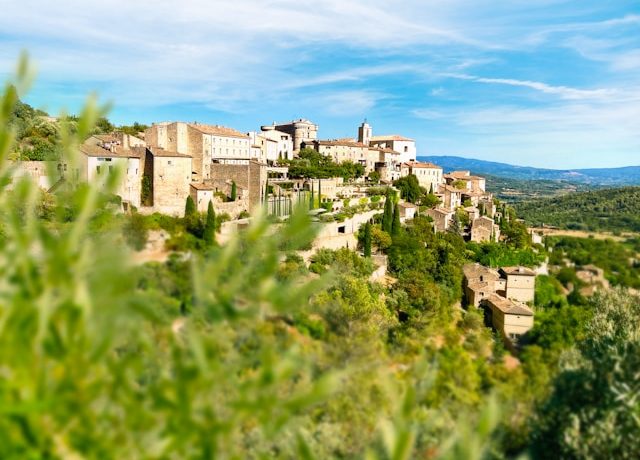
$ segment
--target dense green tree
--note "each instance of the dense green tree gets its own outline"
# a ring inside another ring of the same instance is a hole
[[[216,229],[216,219],[213,204],[210,200],[208,206],[203,235],[203,239],[205,240],[205,243],[213,243],[215,235]]]
[[[400,208],[398,203],[396,203],[394,207],[393,218],[391,232],[392,236],[396,236],[400,234],[402,227],[400,217]]]
[[[400,194],[401,198],[411,203],[416,203],[424,193],[424,189],[420,187],[418,180],[416,176],[411,174],[395,181],[394,186],[400,190]]]
[[[577,356],[568,357],[561,372],[555,379],[552,394],[541,410],[536,427],[533,433],[531,446],[534,458],[548,458],[549,452],[553,452],[556,458],[640,458],[640,406],[637,400],[639,381],[637,375],[640,364],[640,299],[618,290],[594,299],[594,315],[587,325],[585,339],[578,343]]]
[[[384,209],[382,220],[382,230],[390,234],[392,233],[393,217],[393,200],[390,193],[387,193],[385,200]]]
[[[190,195],[186,197],[185,208],[184,214],[185,218],[190,218],[196,215],[197,215],[197,211],[195,203],[192,197]]]
[[[231,187],[230,198],[231,202],[236,201],[237,197],[237,186],[235,182],[236,181],[232,181]]]
[[[363,245],[364,247],[363,252],[365,257],[371,257],[372,251],[372,244],[371,223],[367,222],[364,227],[364,240]]]

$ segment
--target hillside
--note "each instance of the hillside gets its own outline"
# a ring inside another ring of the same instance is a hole
[[[628,187],[616,189],[608,189],[570,194],[559,197],[533,200],[515,204],[516,210],[519,216],[532,225],[538,226],[542,224],[572,229],[579,229],[593,231],[605,231],[620,232],[627,231],[640,232],[640,187]]]
[[[540,179],[536,180],[512,179],[511,178],[488,175],[483,175],[487,178],[486,188],[497,198],[504,202],[514,203],[536,199],[556,197],[570,193],[589,191],[597,187],[589,184],[577,183],[565,181]]]
[[[453,156],[424,156],[417,159],[432,162],[443,167],[445,171],[458,170],[469,170],[478,175],[488,175],[523,180],[539,180],[562,181],[599,186],[613,186],[640,185],[640,166],[633,166],[618,168],[606,168],[563,170],[547,169],[512,165],[508,164]]]

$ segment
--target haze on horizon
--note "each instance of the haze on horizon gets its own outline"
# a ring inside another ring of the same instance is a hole
[[[454,155],[512,164],[561,169],[640,165],[640,7],[637,1],[623,0],[617,2],[542,0],[536,2],[514,1],[499,5],[486,0],[444,0],[391,2],[378,0],[326,0],[310,2],[239,0],[232,2],[189,0],[182,2],[69,1],[47,2],[28,0],[19,3],[0,0],[4,14],[0,18],[0,73],[5,79],[11,72],[21,49],[28,50],[38,69],[38,79],[26,101],[54,114],[64,107],[76,111],[88,93],[96,89],[103,100],[113,101],[112,122],[121,123],[185,120],[228,125],[244,131],[259,129],[259,125],[305,117],[320,125],[320,138],[352,137],[365,116],[377,134],[399,133],[417,139],[419,155]]]

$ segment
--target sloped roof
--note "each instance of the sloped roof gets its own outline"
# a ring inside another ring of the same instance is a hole
[[[214,190],[216,189],[212,184],[202,183],[191,183],[190,186],[197,190]]]
[[[513,315],[530,316],[534,316],[534,312],[528,307],[524,304],[516,302],[506,298],[500,296],[496,294],[490,294],[486,299],[487,302],[489,302],[490,306],[494,307],[499,310],[505,314]]]
[[[375,142],[376,141],[380,142],[385,141],[414,141],[414,139],[411,139],[400,135],[394,134],[392,135],[372,136],[370,140]]]
[[[236,130],[232,128],[225,127],[216,125],[211,125],[191,123],[190,122],[189,126],[194,129],[206,134],[214,135],[224,137],[230,137],[248,139],[247,135]]]
[[[510,267],[504,267],[500,268],[500,271],[507,275],[519,275],[532,276],[536,276],[536,273],[532,270],[526,267],[522,266],[514,266]]]
[[[420,162],[414,161],[405,163],[407,165],[413,168],[417,168],[436,169],[441,169],[443,168],[439,166],[429,162]]]
[[[345,140],[320,140],[316,141],[318,145],[325,146],[343,146],[350,147],[367,148],[370,147],[362,143],[353,141]]]
[[[151,148],[149,149],[154,157],[162,157],[185,158],[191,158],[191,156],[189,155],[176,152],[172,151],[167,151],[162,149],[156,148]]]
[[[129,150],[117,147],[112,151],[96,145],[82,144],[79,149],[82,153],[88,156],[93,157],[118,158],[138,158],[142,155],[139,151]]]

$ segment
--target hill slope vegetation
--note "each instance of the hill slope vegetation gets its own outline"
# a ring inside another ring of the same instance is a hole
[[[571,194],[553,198],[533,200],[517,204],[516,208],[519,216],[531,225],[538,226],[543,224],[571,229],[594,231],[605,231],[620,232],[625,231],[640,232],[640,215],[638,211],[640,204],[640,187],[626,187],[617,189],[608,189]]]

